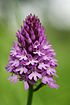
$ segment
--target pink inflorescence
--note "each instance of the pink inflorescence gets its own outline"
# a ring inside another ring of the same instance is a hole
[[[9,79],[11,82],[15,82],[15,83],[19,80],[23,81],[24,83],[25,90],[26,89],[28,89],[30,85],[32,85],[36,84],[36,83],[39,79],[41,83],[46,84],[50,87],[53,88],[58,88],[58,85],[56,84],[54,79],[53,78],[55,75],[56,77],[56,71],[55,69],[57,65],[57,60],[55,58],[55,53],[53,49],[52,48],[52,47],[48,42],[46,38],[44,27],[41,24],[39,18],[34,15],[30,14],[31,15],[28,15],[23,23],[23,27],[22,25],[21,28],[16,34],[18,41],[19,42],[14,42],[14,44],[11,50],[10,55],[9,61],[7,67],[6,66],[7,71],[12,73],[12,76],[9,77]]]

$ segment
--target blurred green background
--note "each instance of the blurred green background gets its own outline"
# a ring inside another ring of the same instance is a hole
[[[5,70],[5,67],[8,62],[8,59],[10,51],[11,48],[14,40],[16,40],[16,34],[15,34],[18,29],[22,23],[22,20],[25,18],[26,14],[31,13],[36,13],[40,18],[42,23],[45,27],[46,32],[48,40],[50,41],[57,54],[58,64],[57,71],[57,75],[58,73],[59,78],[56,78],[57,82],[58,83],[60,87],[58,90],[54,89],[51,89],[46,86],[45,86],[38,91],[39,92],[34,93],[33,102],[33,104],[31,105],[70,105],[70,69],[70,35],[69,24],[68,27],[67,27],[64,22],[63,26],[58,26],[57,22],[53,24],[57,24],[58,27],[56,27],[56,25],[52,25],[50,20],[50,23],[49,20],[45,20],[47,17],[48,11],[50,12],[46,7],[47,3],[48,5],[48,0],[43,1],[43,7],[40,6],[40,11],[38,11],[36,9],[33,11],[32,12],[33,5],[33,3],[35,7],[35,3],[39,3],[41,2],[36,0],[35,2],[31,0],[25,0],[27,1],[19,0],[0,0],[0,105],[26,105],[27,99],[27,91],[24,90],[24,87],[22,82],[18,82],[15,86],[15,84],[11,84],[7,79],[10,74]],[[61,24],[60,20],[56,19],[56,20],[60,22],[60,24]],[[51,0],[50,0],[50,4],[51,2]],[[47,11],[46,13],[44,12]],[[46,6],[45,4],[46,2]],[[31,6],[31,10],[30,8]],[[39,6],[38,9],[39,10]],[[35,12],[37,11],[37,13]],[[41,4],[42,6],[42,3]],[[44,7],[46,8],[43,8]],[[22,11],[24,12],[21,12]]]

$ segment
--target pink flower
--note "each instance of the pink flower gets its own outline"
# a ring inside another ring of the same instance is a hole
[[[30,14],[31,15],[28,15],[23,23],[23,25],[22,25],[20,30],[18,30],[16,34],[18,41],[14,43],[14,44],[10,52],[10,55],[8,64],[6,68],[8,72],[9,72],[13,75],[8,79],[10,79],[12,83],[14,81],[16,84],[17,80],[19,80],[24,82],[24,86],[26,90],[28,89],[30,85],[35,85],[39,79],[43,84],[46,84],[52,88],[52,87],[54,88],[58,87],[54,81],[54,76],[56,76],[56,70],[55,70],[57,66],[57,60],[55,59],[55,55],[56,55],[53,48],[52,48],[51,44],[49,44],[46,38],[45,31],[45,30],[40,21],[39,18],[34,15]]]
[[[35,71],[36,72],[32,72],[29,76],[29,78],[31,81],[33,77],[36,82],[38,78],[41,79],[42,77],[42,75],[40,74]]]
[[[18,76],[16,75],[12,75],[14,76],[10,76],[8,79],[11,81],[9,82],[17,83],[18,81]]]

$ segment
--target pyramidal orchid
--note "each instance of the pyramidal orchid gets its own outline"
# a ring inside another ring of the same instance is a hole
[[[25,90],[30,89],[31,92],[31,87],[33,91],[33,85],[34,87],[39,80],[40,84],[40,85],[36,87],[35,91],[36,90],[37,90],[44,85],[46,85],[50,87],[51,88],[58,88],[58,84],[57,86],[55,79],[54,81],[54,76],[57,76],[55,68],[57,67],[57,60],[55,59],[55,55],[56,55],[53,48],[52,47],[47,40],[45,33],[45,29],[44,28],[41,24],[39,18],[34,15],[30,14],[31,15],[28,15],[23,23],[23,26],[21,26],[21,29],[17,31],[16,35],[18,40],[17,42],[14,42],[13,46],[10,52],[10,56],[8,64],[6,68],[8,72],[10,72],[12,74],[9,78],[10,81],[15,83],[19,80],[23,82],[24,84],[24,86]],[[31,102],[29,101],[28,101],[28,105],[30,105],[32,104],[29,104]],[[30,92],[29,93],[30,95]],[[31,93],[32,95],[32,92]]]

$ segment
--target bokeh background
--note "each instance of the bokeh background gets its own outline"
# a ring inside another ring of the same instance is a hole
[[[26,16],[27,15],[31,13],[34,14],[36,14],[40,19],[45,28],[46,32],[45,32],[49,41],[50,41],[54,48],[57,54],[57,57],[59,66],[57,67],[57,71],[59,78],[56,78],[57,82],[60,86],[61,87],[57,90],[55,89],[51,89],[46,86],[45,86],[38,91],[39,92],[34,93],[33,102],[33,104],[31,105],[70,105],[70,0],[0,0],[0,105],[26,105],[27,99],[27,91],[24,90],[24,87],[22,82],[18,82],[15,86],[15,84],[11,84],[7,79],[10,74],[5,70],[5,67],[8,62],[9,53],[12,46],[13,41],[16,40],[16,32],[22,24],[23,22],[23,20]]]

